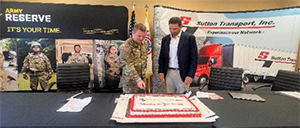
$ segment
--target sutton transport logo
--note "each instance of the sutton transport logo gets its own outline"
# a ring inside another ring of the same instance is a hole
[[[183,25],[188,25],[192,18],[190,17],[185,16],[181,16],[180,18],[182,22]]]
[[[180,16],[180,18],[182,22],[183,27],[187,28],[186,29],[185,32],[192,34],[193,34],[197,31],[198,27],[199,26],[194,27],[196,26],[190,26],[189,24],[192,19],[192,17],[186,16]]]
[[[262,67],[266,67],[268,68],[272,65],[273,61],[275,63],[290,64],[296,64],[296,59],[294,59],[290,57],[273,56],[269,56],[270,54],[270,52],[266,51],[261,51],[258,56],[259,57],[255,58],[255,61],[263,61],[265,62]],[[267,58],[270,57],[269,59]]]

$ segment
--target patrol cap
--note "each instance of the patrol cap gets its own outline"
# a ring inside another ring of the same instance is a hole
[[[31,49],[35,46],[40,46],[38,47],[42,48],[41,44],[37,42],[34,42],[33,44],[32,42]]]

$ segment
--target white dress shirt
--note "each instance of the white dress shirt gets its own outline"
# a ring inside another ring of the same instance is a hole
[[[174,68],[179,68],[178,62],[178,58],[177,54],[179,41],[181,34],[181,30],[180,32],[175,38],[171,36],[173,35],[171,33],[170,37],[171,35],[170,45],[169,60],[169,67]]]

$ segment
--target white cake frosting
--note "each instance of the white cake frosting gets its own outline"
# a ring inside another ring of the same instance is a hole
[[[197,109],[185,98],[187,97],[179,96],[174,96],[164,95],[160,96],[144,95],[139,95],[135,97],[135,99],[133,109],[134,110],[193,110]]]
[[[131,99],[131,103],[130,107],[129,116],[138,117],[178,117],[189,117],[189,116],[193,117],[197,116],[198,117],[201,115],[198,109],[188,98],[183,95],[175,94],[171,95],[167,94],[135,94]]]

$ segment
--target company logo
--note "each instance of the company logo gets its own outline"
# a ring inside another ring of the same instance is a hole
[[[108,29],[96,28],[92,29],[84,28],[82,30],[83,34],[98,34],[111,35],[115,35],[119,34],[119,30],[117,29]]]
[[[187,28],[185,30],[185,32],[192,34],[193,34],[197,31],[198,27],[192,26],[188,26],[188,25],[192,19],[192,17],[185,16],[181,16],[180,19],[181,19],[183,28]]]
[[[188,25],[192,18],[190,17],[185,16],[181,16],[180,18],[182,22],[183,25]]]
[[[255,58],[255,61],[263,61],[265,62],[262,67],[266,67],[269,68],[272,64],[273,62],[277,63],[290,64],[296,64],[296,59],[294,59],[290,57],[273,56],[272,56],[268,59],[267,60],[268,56],[269,58],[270,52],[266,51],[261,51],[258,56],[259,57]]]
[[[258,59],[263,59],[263,60],[267,59],[267,58],[270,53],[266,51],[261,51],[259,55],[258,54]]]

